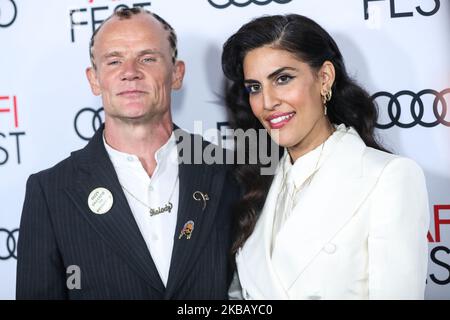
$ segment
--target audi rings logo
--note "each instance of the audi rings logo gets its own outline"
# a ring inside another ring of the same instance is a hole
[[[440,124],[450,127],[450,118],[446,120],[447,114],[447,101],[450,101],[450,87],[439,92],[432,89],[424,89],[417,93],[407,90],[403,90],[393,94],[383,91],[375,93],[371,99],[377,103],[380,114],[380,119],[384,120],[388,119],[388,123],[377,123],[376,127],[380,129],[387,129],[396,126],[403,128],[410,128],[417,125],[429,128],[434,127]]]
[[[4,228],[0,228],[0,243],[6,244],[6,250],[5,247],[0,247],[0,260],[7,260],[11,258],[17,259],[17,246],[18,234],[19,230],[18,228],[11,231],[8,230]]]
[[[96,110],[92,108],[87,107],[80,110],[76,115],[74,119],[74,128],[77,135],[82,139],[87,141],[91,139],[91,138],[103,122],[103,107]]]
[[[11,26],[14,22],[17,16],[17,7],[14,1],[12,0],[4,0],[0,1],[0,28],[5,28]]]
[[[230,6],[231,5],[233,5],[237,7],[245,7],[253,3],[261,6],[266,5],[272,2],[274,2],[280,4],[285,4],[290,2],[293,0],[208,0],[209,3],[214,7],[218,9],[224,9]]]

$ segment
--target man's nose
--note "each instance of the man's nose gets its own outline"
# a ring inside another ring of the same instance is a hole
[[[135,80],[139,80],[143,78],[143,74],[142,73],[138,67],[137,63],[134,61],[127,61],[129,62],[124,62],[123,66],[123,70],[121,76],[121,80],[126,80],[130,81]]]

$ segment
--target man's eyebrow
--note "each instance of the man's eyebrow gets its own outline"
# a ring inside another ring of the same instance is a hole
[[[103,58],[118,57],[123,57],[123,54],[118,51],[114,51],[107,53],[102,56]]]
[[[162,53],[160,51],[151,49],[146,49],[139,52],[138,55],[141,56],[149,54],[150,55],[162,55]],[[124,57],[124,54],[118,51],[114,51],[107,53],[102,56],[105,59],[113,57]]]
[[[151,49],[145,49],[147,50],[143,50],[139,52],[139,55],[153,54],[154,55],[162,55],[162,53],[160,51]]]

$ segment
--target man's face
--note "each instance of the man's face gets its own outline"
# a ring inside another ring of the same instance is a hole
[[[184,74],[184,65],[182,61],[172,62],[172,51],[168,39],[168,31],[164,29],[160,22],[148,14],[139,14],[127,19],[120,20],[116,16],[107,21],[99,31],[95,38],[93,49],[94,62],[97,68],[87,68],[87,75],[94,95],[101,95],[107,122],[109,117],[117,120],[139,122],[171,120],[170,112],[171,90],[180,88]]]

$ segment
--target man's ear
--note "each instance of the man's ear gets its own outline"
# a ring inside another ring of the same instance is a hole
[[[90,85],[92,93],[97,96],[99,96],[101,93],[100,87],[97,76],[96,71],[93,67],[88,67],[86,70],[86,75]]]
[[[172,82],[172,89],[177,90],[181,88],[184,77],[185,71],[185,64],[183,61],[179,60],[178,59],[175,63],[174,68]]]
[[[319,76],[321,83],[321,91],[326,93],[326,92],[330,90],[334,83],[335,79],[335,70],[334,65],[328,60],[324,62],[319,71]]]

